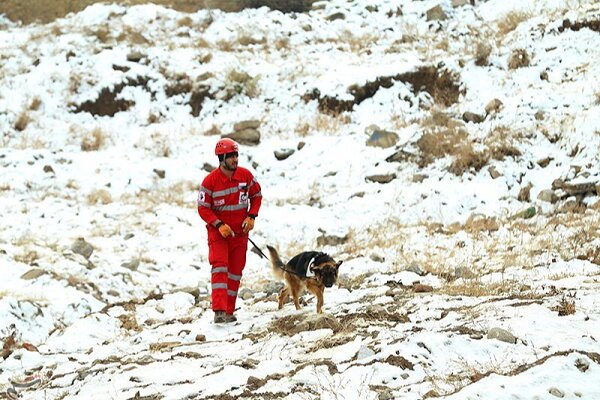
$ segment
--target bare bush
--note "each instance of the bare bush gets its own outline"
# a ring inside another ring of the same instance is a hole
[[[93,204],[91,205],[100,204],[110,204],[112,201],[112,197],[108,191],[104,189],[96,189],[98,190],[94,190],[87,195],[87,200],[88,204]]]
[[[21,131],[25,130],[30,121],[30,119],[29,115],[26,110],[23,110],[19,115],[14,123],[14,127],[17,131]]]
[[[508,62],[508,69],[515,69],[530,66],[530,61],[529,56],[526,50],[522,49],[516,49],[510,54]]]
[[[81,151],[96,151],[100,149],[106,142],[105,133],[98,127],[85,134],[82,140],[81,145]]]
[[[489,65],[489,57],[492,51],[492,47],[488,44],[483,42],[477,42],[475,49],[475,65],[480,66],[485,66]]]

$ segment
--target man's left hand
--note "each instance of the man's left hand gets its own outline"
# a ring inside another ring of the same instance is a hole
[[[254,218],[253,218],[249,216],[247,217],[246,217],[242,224],[242,228],[244,233],[247,233],[254,228]]]

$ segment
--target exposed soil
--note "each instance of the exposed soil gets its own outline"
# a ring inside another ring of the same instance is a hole
[[[195,12],[201,9],[220,9],[227,12],[236,12],[248,8],[255,8],[266,6],[284,12],[303,12],[309,10],[315,0],[230,0],[226,1],[218,0],[115,0],[111,3],[134,5],[151,3],[162,5],[183,12]],[[63,17],[70,13],[76,13],[95,3],[102,2],[98,0],[1,0],[0,4],[0,13],[4,13],[11,21],[20,21],[25,24],[37,23],[47,23]]]

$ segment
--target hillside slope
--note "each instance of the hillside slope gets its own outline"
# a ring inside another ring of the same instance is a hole
[[[532,5],[514,1],[339,1],[317,2],[305,13],[285,13],[264,7],[228,13],[215,9],[186,13],[152,4],[131,6],[95,4],[80,12],[43,24],[22,25],[0,18],[0,207],[3,211],[0,235],[0,338],[3,343],[0,383],[4,395],[17,393],[28,399],[291,399],[554,398],[599,398],[600,264],[600,66],[600,7],[592,1],[543,0]],[[196,189],[207,172],[217,166],[213,145],[223,135],[241,142],[240,164],[253,170],[263,188],[264,201],[252,238],[263,252],[270,243],[287,259],[304,250],[320,249],[343,261],[339,285],[325,292],[325,315],[316,315],[314,298],[306,295],[303,310],[277,309],[276,295],[281,286],[257,251],[250,251],[240,293],[238,325],[212,325],[205,226],[196,213]]]

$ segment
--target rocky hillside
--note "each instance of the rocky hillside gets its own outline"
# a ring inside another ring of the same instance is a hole
[[[19,22],[9,13],[0,18],[0,201],[2,228],[0,232],[0,344],[0,397],[30,399],[418,399],[440,397],[452,399],[600,398],[600,311],[600,85],[600,66],[600,7],[593,1],[450,1],[334,0],[302,3],[302,10],[252,4],[238,10],[165,8],[162,4],[94,5],[62,17]],[[263,187],[264,202],[251,237],[263,252],[270,243],[287,259],[304,250],[322,249],[343,262],[338,285],[325,291],[325,314],[315,314],[315,299],[305,294],[300,312],[290,304],[277,311],[278,283],[258,250],[249,251],[234,325],[218,326],[212,324],[205,226],[196,213],[196,192],[203,177],[217,165],[214,146],[219,137],[231,137],[241,143],[240,164],[251,169]]]

